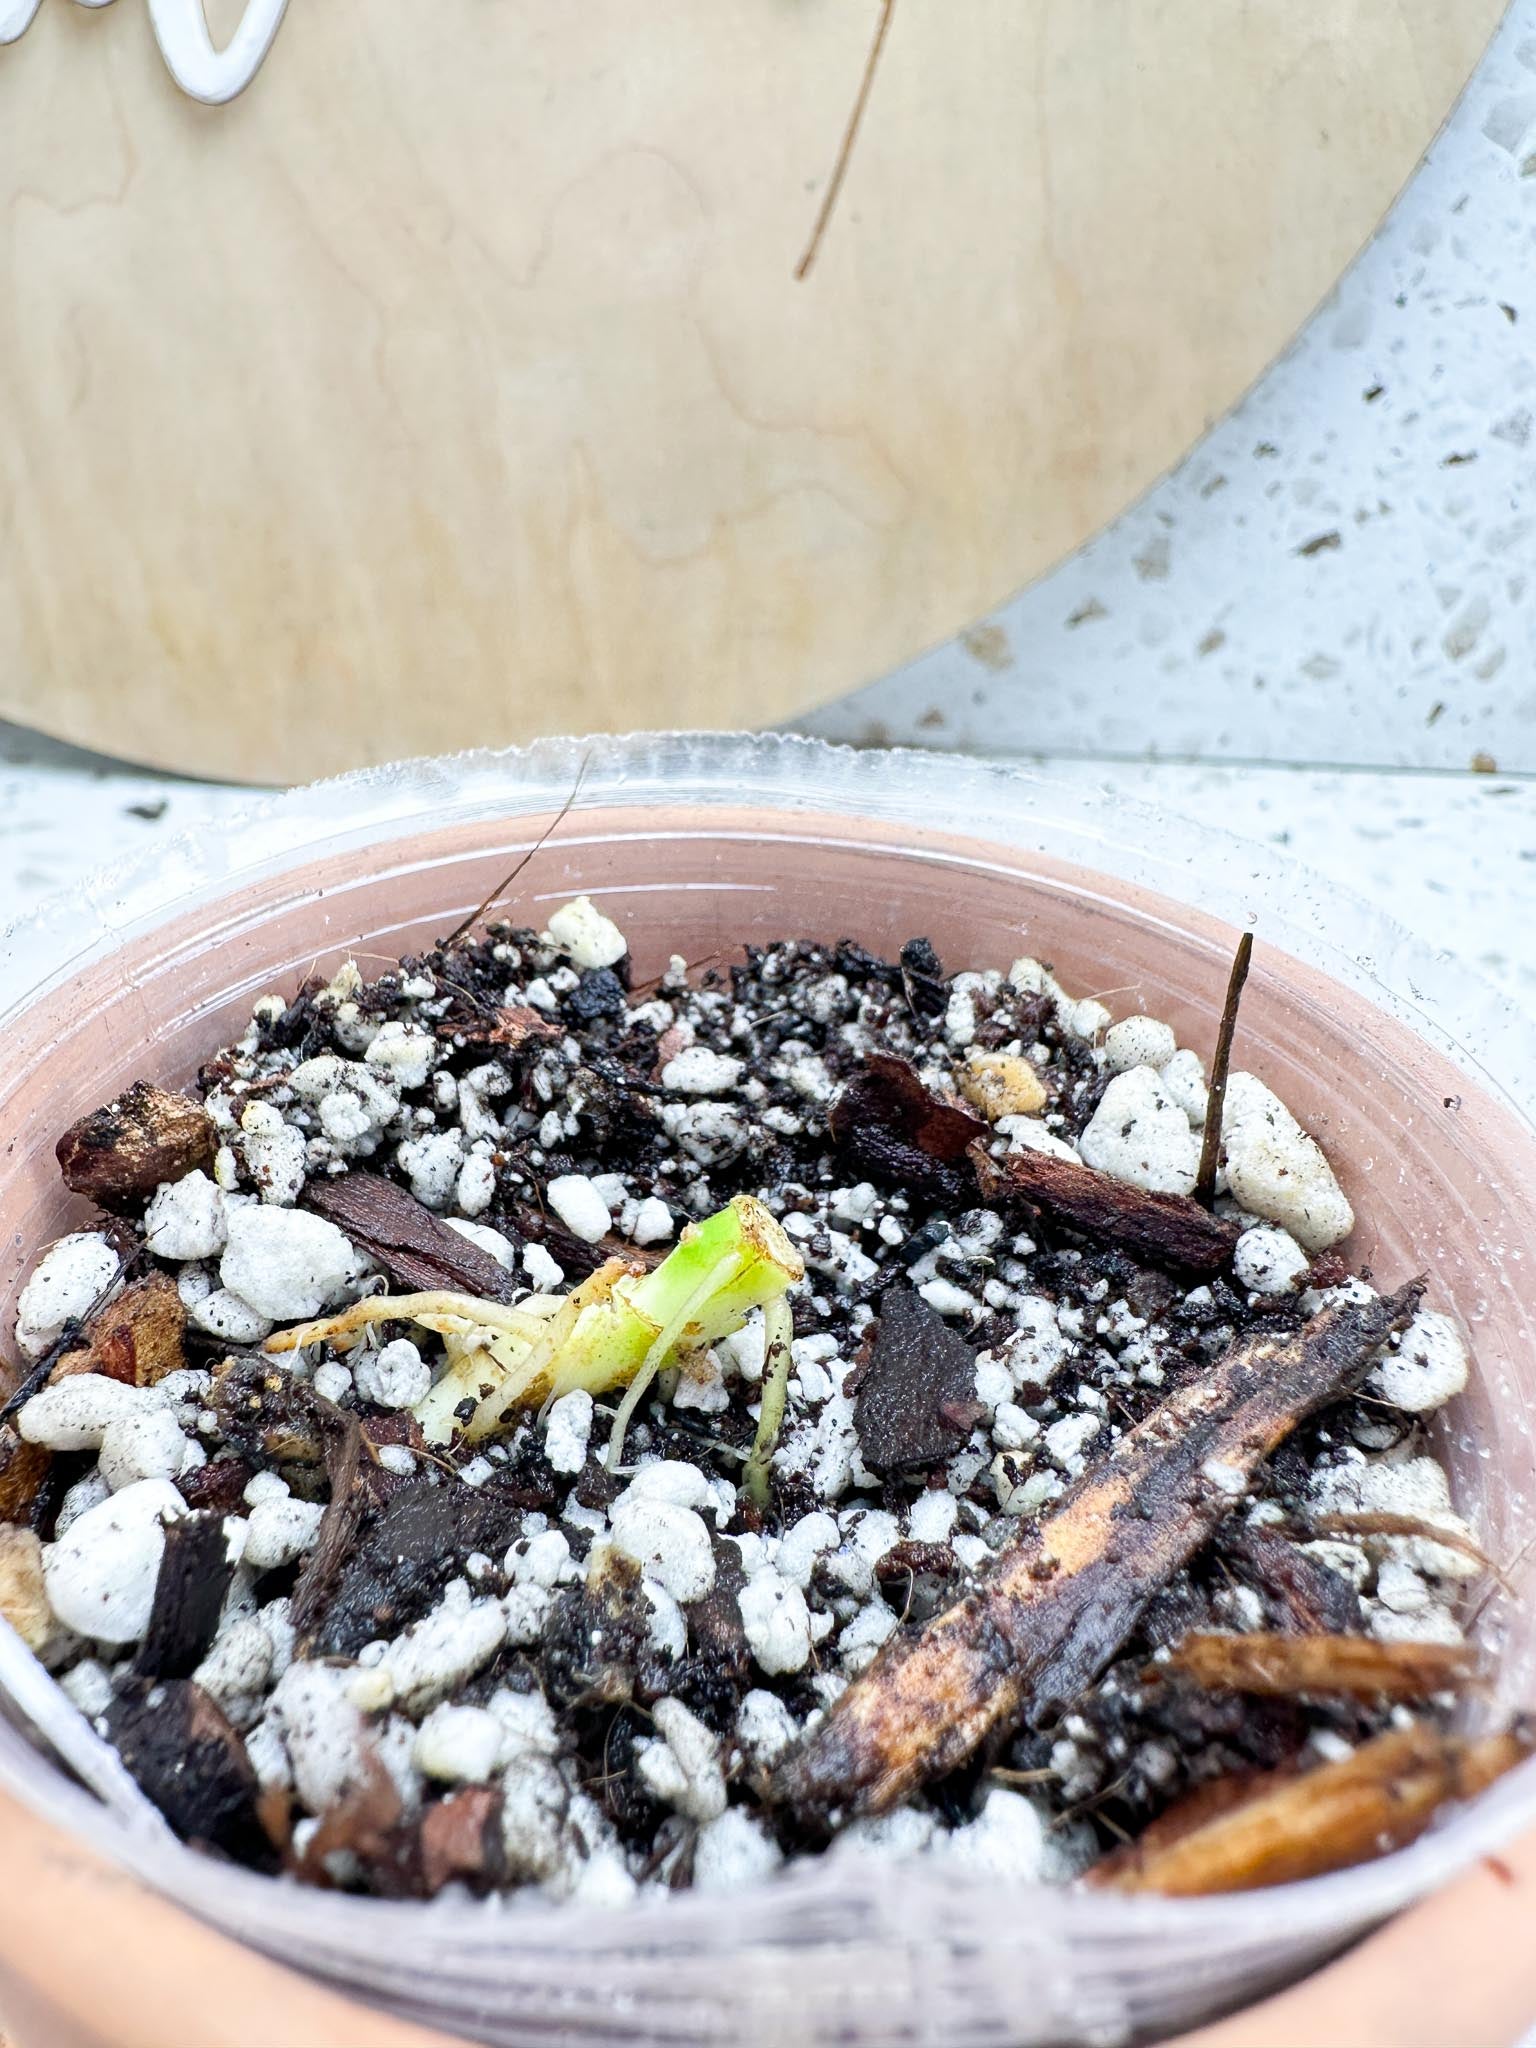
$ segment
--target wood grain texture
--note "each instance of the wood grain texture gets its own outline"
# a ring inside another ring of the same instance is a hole
[[[1500,11],[1495,0],[1260,0],[1241,8],[1094,0],[900,0],[845,186],[811,276],[793,279],[860,75],[878,9],[830,0],[516,0],[330,0],[292,8],[265,71],[233,107],[199,108],[170,85],[139,12],[46,5],[24,41],[0,54],[0,221],[7,281],[0,309],[0,712],[143,760],[251,779],[293,777],[408,752],[587,726],[765,723],[862,681],[980,615],[1112,516],[1186,449],[1288,339],[1368,234],[1447,110]]]

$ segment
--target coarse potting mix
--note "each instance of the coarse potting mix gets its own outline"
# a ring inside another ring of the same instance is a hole
[[[1450,1713],[1475,1671],[1459,1616],[1488,1565],[1422,1429],[1469,1375],[1461,1334],[1409,1275],[1358,1276],[1338,1250],[1354,1219],[1325,1154],[1257,1075],[1206,1066],[1162,1021],[1074,998],[1033,958],[956,973],[918,936],[896,958],[792,939],[748,949],[742,964],[634,984],[623,932],[583,898],[534,931],[494,922],[367,982],[352,964],[287,1001],[271,995],[183,1097],[146,1080],[60,1137],[61,1170],[100,1218],[42,1251],[18,1303],[15,1388],[0,1424],[0,1610],[187,1842],[286,1878],[396,1898],[497,1893],[616,1905],[657,1889],[742,1887],[803,1856],[920,1856],[1001,1878],[1203,1893],[1316,1873],[1401,1843],[1526,1753],[1524,1726],[1468,1739]]]

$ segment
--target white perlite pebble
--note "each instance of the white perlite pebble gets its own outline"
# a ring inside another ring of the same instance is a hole
[[[1321,1150],[1272,1091],[1250,1073],[1238,1071],[1229,1076],[1222,1121],[1222,1160],[1227,1190],[1242,1209],[1282,1226],[1307,1252],[1318,1253],[1345,1238],[1354,1226],[1354,1214]]]
[[[262,1694],[273,1676],[273,1646],[263,1622],[252,1617],[239,1619],[221,1630],[207,1656],[193,1673],[194,1680],[221,1705]]]
[[[642,1580],[642,1591],[650,1609],[648,1621],[648,1637],[654,1648],[678,1661],[685,1655],[687,1644],[687,1624],[682,1609],[669,1593],[653,1580]]]
[[[521,1548],[515,1547],[506,1555],[505,1568],[515,1584],[551,1589],[572,1574],[570,1544],[562,1530],[547,1530],[530,1537]]]
[[[588,1243],[596,1243],[612,1229],[612,1218],[608,1207],[589,1176],[582,1174],[558,1175],[547,1184],[546,1197],[550,1206],[572,1234]]]
[[[1079,1141],[1080,1158],[1090,1167],[1152,1192],[1190,1194],[1198,1177],[1200,1142],[1181,1107],[1168,1095],[1156,1073],[1148,1067],[1137,1067],[1113,1077]]]
[[[287,1124],[275,1105],[259,1101],[248,1106],[241,1115],[242,1149],[247,1170],[256,1183],[262,1200],[277,1206],[292,1206],[304,1186],[307,1167],[307,1142],[302,1132]]]
[[[1459,1647],[1465,1640],[1464,1632],[1449,1608],[1439,1604],[1428,1604],[1412,1612],[1400,1613],[1380,1602],[1368,1601],[1364,1603],[1371,1633],[1383,1641],[1416,1641],[1442,1644],[1448,1647]]]
[[[708,1530],[698,1513],[661,1499],[634,1497],[632,1491],[615,1503],[611,1516],[611,1539],[615,1549],[638,1564],[645,1575],[655,1580],[682,1605],[704,1597],[714,1586],[716,1567]]]
[[[99,1464],[100,1475],[114,1494],[143,1479],[173,1479],[184,1469],[191,1446],[169,1408],[153,1407],[119,1417],[108,1425],[102,1439]]]
[[[260,1206],[238,1207],[229,1218],[228,1242],[219,1268],[223,1285],[259,1315],[281,1322],[318,1316],[362,1270],[362,1262],[350,1242],[335,1225],[306,1211]]]
[[[408,1713],[419,1714],[434,1705],[470,1677],[493,1657],[507,1637],[507,1616],[499,1602],[464,1600],[462,1584],[458,1598],[451,1587],[439,1608],[390,1644],[382,1661],[393,1682],[397,1698]]]
[[[672,1216],[665,1203],[653,1195],[639,1202],[629,1233],[632,1242],[641,1247],[671,1239],[674,1228]]]
[[[747,1643],[759,1667],[771,1677],[803,1670],[812,1654],[809,1610],[803,1592],[770,1567],[756,1573],[739,1592],[738,1603]]]
[[[1017,1328],[998,1353],[1018,1386],[1037,1394],[1048,1386],[1073,1349],[1071,1340],[1061,1327],[1055,1305],[1044,1297],[1028,1294],[1021,1297],[1014,1312]]]
[[[87,1658],[58,1679],[59,1687],[81,1714],[90,1720],[106,1712],[116,1696],[109,1672],[101,1663]]]
[[[784,1861],[779,1848],[746,1809],[730,1808],[700,1829],[694,1847],[693,1882],[696,1892],[718,1894],[739,1890],[768,1878]]]
[[[436,1707],[420,1726],[411,1753],[416,1769],[429,1778],[446,1783],[484,1783],[494,1775],[503,1740],[501,1723],[487,1708],[445,1704]]]
[[[311,1383],[315,1392],[323,1399],[336,1403],[343,1402],[353,1390],[353,1379],[351,1369],[340,1361],[331,1360],[317,1367],[313,1374]]]
[[[563,1285],[564,1271],[542,1245],[530,1243],[523,1248],[522,1263],[525,1275],[536,1291],[551,1292]]]
[[[61,1503],[55,1524],[55,1539],[59,1538],[82,1516],[109,1497],[110,1490],[98,1470],[90,1473],[67,1490]]]
[[[714,1493],[710,1479],[697,1465],[680,1460],[656,1460],[638,1468],[615,1506],[642,1500],[662,1500],[679,1507],[703,1508],[714,1503]]]
[[[798,1738],[799,1726],[783,1701],[775,1694],[763,1689],[752,1689],[744,1695],[737,1710],[736,1739],[747,1761],[759,1770],[770,1768]]]
[[[103,1235],[87,1232],[65,1236],[49,1248],[23,1288],[18,1303],[14,1337],[18,1348],[27,1360],[39,1359],[59,1337],[69,1320],[83,1318],[120,1274],[121,1259]]]
[[[1020,1405],[1006,1400],[998,1405],[992,1416],[992,1432],[994,1439],[1004,1450],[1019,1451],[1038,1440],[1041,1426]]]
[[[330,1810],[359,1781],[371,1750],[361,1712],[348,1700],[347,1689],[352,1673],[346,1668],[302,1661],[293,1663],[279,1681],[268,1704],[268,1716],[282,1739],[292,1770],[294,1788],[307,1812],[318,1815]]]
[[[517,1249],[504,1234],[490,1226],[451,1216],[443,1219],[447,1227],[488,1253],[507,1272],[515,1271],[517,1263]]]
[[[1287,1231],[1268,1225],[1261,1225],[1242,1232],[1234,1252],[1234,1272],[1239,1283],[1253,1292],[1268,1296],[1294,1293],[1303,1283],[1310,1268],[1310,1257]]]
[[[495,1194],[496,1181],[494,1161],[489,1155],[476,1153],[466,1160],[460,1170],[456,1184],[455,1199],[464,1217],[478,1217],[491,1205]]]
[[[1078,1155],[1075,1149],[1056,1134],[1040,1119],[1022,1115],[1001,1117],[993,1127],[996,1132],[1009,1138],[1009,1152],[1036,1151],[1078,1162]]]
[[[594,1400],[589,1392],[578,1389],[561,1397],[552,1404],[546,1421],[545,1454],[554,1471],[564,1474],[577,1474],[584,1468],[594,1414]]]
[[[377,1070],[396,1087],[403,1090],[414,1090],[425,1085],[437,1061],[437,1046],[433,1035],[420,1026],[393,1021],[385,1023],[371,1041],[365,1055],[366,1065]]]
[[[1446,1315],[1421,1309],[1403,1334],[1398,1351],[1386,1353],[1367,1379],[1368,1390],[1409,1412],[1427,1412],[1439,1407],[1466,1389],[1471,1361],[1458,1329]]]
[[[654,1795],[689,1819],[705,1824],[725,1812],[727,1796],[717,1737],[679,1700],[666,1696],[655,1703],[652,1721],[661,1740],[651,1744],[639,1754],[638,1772]]]
[[[1044,1430],[1042,1442],[1047,1453],[1056,1464],[1074,1476],[1083,1468],[1086,1451],[1103,1429],[1103,1418],[1097,1414],[1080,1412],[1061,1418]]]
[[[1208,1090],[1203,1063],[1197,1054],[1189,1049],[1181,1049],[1160,1066],[1160,1076],[1165,1091],[1184,1112],[1192,1126],[1203,1132],[1208,1106]]]
[[[294,1562],[312,1548],[317,1540],[324,1510],[322,1505],[289,1498],[263,1500],[251,1509],[242,1562],[256,1572],[278,1569]]]
[[[618,927],[584,895],[562,906],[550,917],[547,932],[548,940],[578,968],[589,969],[615,966],[628,951],[627,942]]]
[[[353,1378],[357,1394],[363,1399],[388,1410],[401,1410],[413,1407],[424,1398],[432,1384],[432,1372],[416,1345],[407,1338],[396,1338],[373,1352],[365,1352],[357,1358],[353,1368]]]
[[[209,1258],[223,1249],[227,1234],[227,1218],[224,1192],[202,1170],[195,1170],[176,1182],[162,1183],[144,1211],[145,1246],[153,1255],[177,1263]]]
[[[954,1496],[946,1490],[928,1490],[917,1497],[908,1512],[907,1533],[912,1541],[923,1543],[946,1543],[954,1530],[959,1506]]]
[[[186,1514],[186,1503],[167,1479],[147,1479],[129,1486],[80,1517],[43,1556],[49,1603],[61,1622],[78,1634],[104,1643],[125,1644],[140,1641],[148,1624],[165,1543],[165,1524]]]
[[[453,1196],[463,1163],[463,1145],[459,1132],[450,1130],[427,1133],[418,1138],[405,1141],[397,1148],[396,1159],[406,1175],[415,1198],[434,1211],[445,1209]]]
[[[1137,1015],[1126,1018],[1111,1027],[1105,1035],[1104,1048],[1107,1065],[1113,1073],[1126,1072],[1139,1066],[1160,1069],[1174,1057],[1177,1047],[1175,1033],[1164,1023],[1148,1016]]]
[[[808,1588],[818,1557],[838,1549],[841,1539],[837,1523],[831,1515],[821,1511],[814,1511],[797,1521],[782,1537],[774,1563],[779,1574],[803,1590]]]
[[[871,1664],[881,1648],[898,1626],[898,1617],[881,1601],[875,1600],[864,1606],[844,1628],[838,1642],[842,1667],[851,1677],[860,1674]]]
[[[201,1330],[225,1342],[233,1344],[254,1344],[265,1338],[273,1329],[273,1319],[261,1314],[228,1288],[220,1288],[207,1294],[199,1301],[189,1307],[189,1319]]]
[[[131,1386],[99,1374],[73,1375],[41,1390],[25,1403],[16,1417],[18,1431],[25,1440],[57,1452],[99,1450],[109,1427],[116,1421],[140,1414],[156,1404],[151,1390]]]
[[[994,1786],[977,1818],[936,1841],[947,1859],[980,1875],[1013,1881],[1036,1882],[1044,1875],[1046,1860],[1046,1830],[1039,1812],[1024,1795]]]
[[[735,1086],[743,1071],[743,1062],[739,1059],[712,1051],[705,1047],[696,1045],[684,1049],[663,1066],[660,1077],[663,1086],[685,1094],[702,1097],[721,1094]]]
[[[542,1692],[516,1693],[506,1688],[497,1688],[487,1703],[488,1710],[496,1719],[501,1732],[503,1757],[509,1761],[517,1757],[533,1755],[553,1756],[559,1751],[561,1736],[552,1709]]]

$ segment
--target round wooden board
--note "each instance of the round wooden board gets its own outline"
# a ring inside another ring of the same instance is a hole
[[[1370,232],[1445,114],[1500,14],[1499,0],[1165,0],[898,0],[846,181],[814,267],[795,279],[881,14],[876,0],[294,0],[256,84],[230,107],[200,107],[173,87],[137,3],[98,12],[47,0],[28,34],[0,54],[0,390],[0,712],[137,760],[245,779],[290,779],[401,754],[591,727],[764,724],[860,683],[977,618],[1098,528],[1186,450],[1282,347]]]

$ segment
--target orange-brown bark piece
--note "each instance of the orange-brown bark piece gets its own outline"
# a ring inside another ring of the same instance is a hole
[[[1088,1882],[1103,1889],[1181,1896],[1207,1896],[1301,1880],[1374,1859],[1417,1838],[1446,1803],[1473,1797],[1532,1753],[1530,1736],[1520,1727],[1475,1741],[1416,1724],[1378,1736],[1348,1757],[1302,1775],[1270,1773],[1239,1784],[1230,1804],[1203,1787],[1194,1808],[1173,1807],[1137,1841],[1095,1868]]]
[[[1240,1635],[1195,1632],[1182,1638],[1165,1660],[1149,1665],[1143,1675],[1150,1680],[1177,1674],[1208,1690],[1222,1689],[1266,1696],[1336,1695],[1369,1699],[1413,1700],[1465,1686],[1477,1673],[1476,1659],[1468,1649],[1444,1644],[1381,1640],[1365,1635],[1298,1635],[1263,1632]]]
[[[808,1819],[831,1823],[889,1809],[922,1784],[961,1765],[989,1735],[1070,1704],[1121,1648],[1149,1596],[1197,1552],[1244,1494],[1254,1470],[1304,1416],[1360,1382],[1381,1342],[1412,1319],[1423,1290],[1417,1282],[1390,1298],[1330,1305],[1297,1331],[1247,1333],[1205,1375],[1178,1390],[1125,1436],[1067,1495],[1056,1511],[1001,1552],[974,1590],[912,1635],[894,1638],[872,1667],[846,1690],[821,1726],[779,1765],[770,1793]]]
[[[87,1333],[88,1344],[61,1357],[50,1374],[51,1383],[81,1373],[96,1373],[131,1385],[151,1386],[186,1365],[184,1342],[188,1316],[174,1280],[157,1271],[132,1284],[99,1312]]]
[[[58,1141],[56,1152],[66,1185],[109,1209],[137,1208],[163,1183],[177,1180],[194,1170],[212,1166],[217,1140],[212,1121],[202,1103],[140,1081],[110,1103],[80,1119]]]
[[[53,1455],[44,1447],[27,1443],[11,1423],[0,1424],[0,1522],[25,1522],[41,1488]]]

